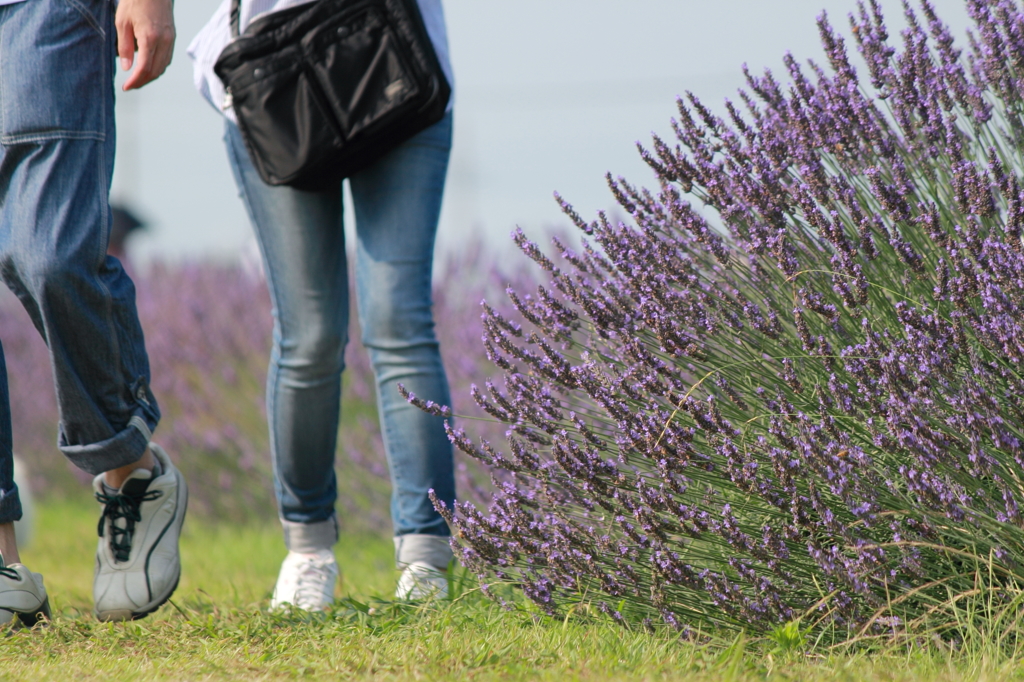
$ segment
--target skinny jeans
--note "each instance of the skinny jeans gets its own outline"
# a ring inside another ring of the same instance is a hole
[[[381,427],[392,483],[391,512],[395,536],[449,536],[448,526],[429,500],[429,490],[451,506],[455,496],[452,449],[440,417],[432,416],[407,403],[396,388],[399,383],[423,399],[450,405],[449,388],[434,330],[431,293],[433,251],[451,143],[451,114],[350,178],[356,223],[355,284],[359,323],[374,373]],[[260,246],[272,303],[274,331],[267,383],[267,410],[277,498],[289,549],[329,547],[336,537],[335,512],[337,484],[334,466],[341,405],[341,384],[349,318],[349,274],[344,231],[341,183],[324,191],[312,192],[264,184],[250,161],[237,126],[228,121],[225,136],[230,162]]]
[[[58,446],[74,465],[93,475],[133,463],[143,455],[161,414],[150,390],[150,369],[135,305],[135,287],[117,259],[106,255],[112,219],[108,201],[115,147],[113,80],[116,40],[111,0],[30,0],[0,7],[0,278],[20,300],[49,349],[59,412]],[[12,473],[11,415],[6,371],[0,347],[0,524],[21,518],[20,504]],[[31,390],[52,390],[39,385]]]

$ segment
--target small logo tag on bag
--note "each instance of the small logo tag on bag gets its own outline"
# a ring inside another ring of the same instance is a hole
[[[404,80],[397,80],[387,86],[384,91],[384,95],[388,100],[392,100],[405,91],[406,87]]]

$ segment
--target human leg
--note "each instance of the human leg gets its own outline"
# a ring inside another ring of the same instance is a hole
[[[21,510],[17,489],[13,479],[13,457],[11,451],[11,425],[5,367],[2,347],[0,347],[0,627],[4,627],[17,617],[21,623],[30,626],[42,619],[50,616],[47,596],[41,575],[33,573],[21,564],[16,541],[14,522],[20,518]]]
[[[0,627],[4,627],[17,617],[22,624],[32,626],[41,619],[50,617],[48,599],[41,575],[33,573],[21,564],[17,545],[14,521],[19,520],[22,512],[17,487],[13,478],[13,463],[10,410],[3,350],[0,345]]]
[[[104,256],[103,247],[109,227],[109,215],[105,200],[106,184],[96,179],[95,159],[104,152],[95,141],[53,140],[2,146],[0,153],[0,196],[0,277],[19,297],[48,346],[54,372],[60,416],[59,447],[76,466],[95,475],[113,470],[110,483],[117,486],[120,473],[147,464],[147,444],[161,414],[149,387],[150,373],[141,327],[136,314],[134,286],[117,260]],[[78,177],[70,181],[66,176],[70,170]]]
[[[10,563],[20,562],[13,523],[21,518],[22,511],[17,486],[14,480],[13,467],[12,428],[5,360],[2,345],[0,345],[0,554]]]
[[[435,238],[451,142],[451,115],[424,131],[351,179],[357,230],[357,297],[363,336],[375,372],[382,431],[393,483],[392,512],[396,542],[396,558],[401,568],[423,561],[437,570],[446,568],[452,554],[447,544],[448,527],[429,500],[429,491],[451,506],[455,493],[452,451],[440,417],[429,415],[406,402],[397,391],[399,382],[420,398],[450,405],[449,389],[434,329],[431,294],[431,273]]]
[[[104,512],[96,578],[97,614],[117,618],[143,616],[168,598],[178,578],[177,536],[184,513],[184,483],[169,460],[157,467],[148,442],[161,414],[149,387],[149,364],[135,307],[134,286],[118,261],[105,255],[110,225],[108,198],[114,154],[113,93],[114,32],[111,3],[104,0],[33,0],[0,8],[0,277],[21,301],[49,348],[60,414],[58,446],[73,464],[114,486]],[[133,558],[103,561],[104,547],[119,540],[132,546]],[[128,583],[144,585],[144,594],[128,594]],[[152,524],[153,518],[170,514],[167,523]],[[133,473],[136,483],[126,488]]]
[[[50,349],[60,412],[59,447],[77,467],[94,474],[136,463],[146,451],[149,436],[159,420],[159,409],[149,387],[149,364],[135,307],[135,287],[117,260],[105,255],[111,220],[107,201],[113,165],[114,143],[113,104],[113,29],[110,3],[98,0],[69,3],[47,0],[4,6],[0,18],[0,67],[2,123],[0,150],[0,277],[21,301]]]
[[[284,564],[272,605],[292,603],[305,608],[322,608],[330,598],[338,568],[326,554],[337,540],[337,523],[334,508],[337,490],[334,468],[348,320],[348,285],[340,187],[324,192],[306,192],[287,187],[272,187],[263,182],[252,165],[235,124],[228,124],[225,138],[235,178],[259,243],[273,308],[274,336],[267,382],[267,408],[276,491],[286,544],[291,554]],[[314,586],[309,598],[303,597],[299,579]]]

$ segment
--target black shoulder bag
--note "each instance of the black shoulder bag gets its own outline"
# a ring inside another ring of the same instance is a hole
[[[287,185],[310,190],[322,189],[362,169],[404,141],[443,118],[451,92],[415,0],[322,0],[258,17],[239,37],[239,0],[231,0],[232,41],[219,56],[214,69],[224,84],[249,154],[262,179],[270,185]]]

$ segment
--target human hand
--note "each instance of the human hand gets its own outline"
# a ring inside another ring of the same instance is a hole
[[[121,68],[126,71],[135,67],[123,86],[125,91],[142,87],[162,74],[171,61],[176,34],[173,21],[173,0],[120,0],[115,17]],[[137,49],[139,59],[134,58]]]

